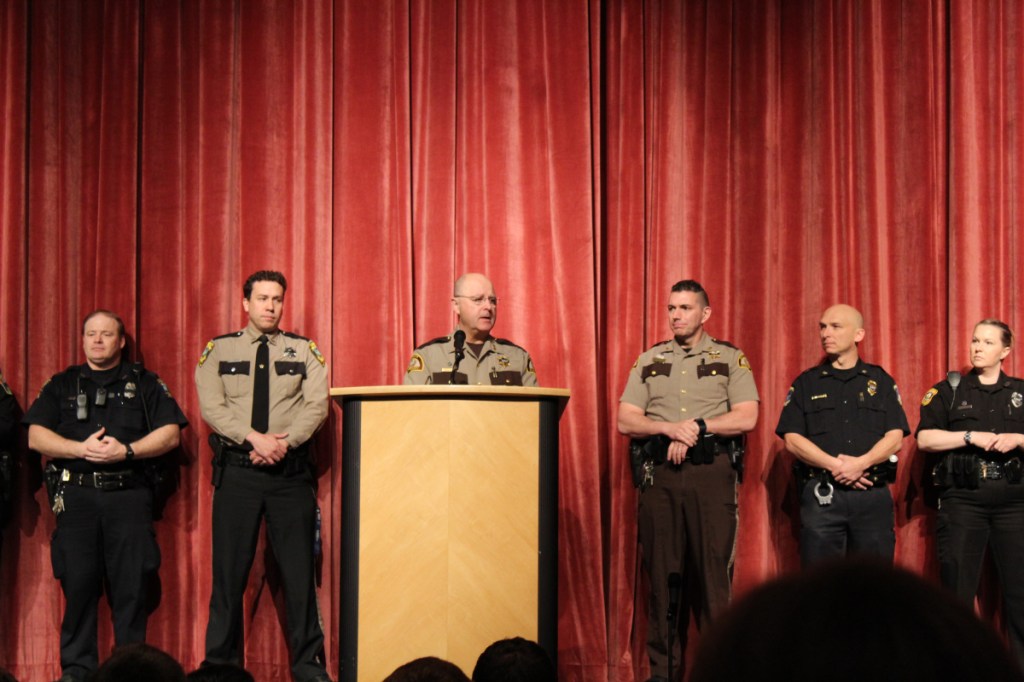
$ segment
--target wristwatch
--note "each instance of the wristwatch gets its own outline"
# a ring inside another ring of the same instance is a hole
[[[970,431],[966,431],[963,437],[964,442],[968,445],[970,445],[972,441],[972,432]]]
[[[125,461],[129,462],[133,460],[135,454],[131,444],[126,444]]]

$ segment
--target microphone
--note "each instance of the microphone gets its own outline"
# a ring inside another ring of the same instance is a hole
[[[455,351],[455,360],[453,366],[449,383],[451,384],[455,384],[456,373],[460,363],[464,356],[464,348],[466,336],[465,332],[460,329],[454,332],[453,338]]]
[[[667,620],[671,627],[675,622],[680,601],[682,580],[679,572],[673,572],[668,575],[669,601],[667,615]]]

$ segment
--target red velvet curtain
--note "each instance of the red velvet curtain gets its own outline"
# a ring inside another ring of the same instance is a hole
[[[542,384],[573,390],[561,428],[559,663],[561,680],[644,680],[645,603],[635,549],[634,500],[614,415],[627,372],[639,352],[667,335],[664,306],[669,285],[686,276],[703,281],[711,296],[710,332],[745,349],[762,395],[761,422],[750,438],[735,580],[740,593],[779,572],[796,570],[796,517],[787,455],[772,432],[791,378],[820,358],[815,323],[822,308],[841,299],[862,308],[868,324],[862,355],[896,375],[913,427],[919,396],[949,368],[962,366],[973,322],[999,315],[1018,328],[1024,143],[1015,124],[1024,98],[1024,9],[1009,0],[871,2],[635,0],[389,0],[105,0],[13,0],[0,4],[0,198],[0,364],[24,408],[51,374],[79,359],[78,324],[86,311],[100,305],[122,312],[139,356],[168,382],[193,424],[184,434],[182,482],[157,530],[164,556],[161,599],[148,638],[192,667],[201,660],[209,594],[210,460],[191,376],[204,341],[242,325],[240,282],[255,268],[280,268],[290,277],[284,326],[315,339],[328,352],[332,386],[398,383],[412,346],[451,330],[451,281],[467,269],[489,272],[502,299],[497,333],[531,349]],[[22,460],[16,520],[6,530],[0,567],[0,663],[25,680],[56,678],[61,597],[48,563],[52,519],[31,457]],[[259,679],[287,679],[279,584],[269,549],[260,550],[247,593],[246,662]],[[317,445],[326,542],[320,596],[331,666],[336,667],[340,467],[334,454],[341,426],[336,410]],[[897,485],[898,562],[933,578],[932,514],[920,494],[923,463],[908,440]],[[112,640],[104,611],[103,647]]]

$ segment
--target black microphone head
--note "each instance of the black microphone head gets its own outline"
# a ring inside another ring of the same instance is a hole
[[[456,350],[460,350],[464,347],[465,343],[466,335],[464,331],[460,329],[456,331],[453,336],[454,344]]]

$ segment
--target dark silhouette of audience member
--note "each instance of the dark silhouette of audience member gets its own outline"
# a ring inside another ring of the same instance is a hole
[[[0,682],[18,682],[18,680],[9,672],[6,669],[0,668]]]
[[[472,674],[472,682],[556,682],[556,673],[554,665],[545,650],[537,643],[520,637],[498,640],[487,647],[478,659]]]
[[[185,682],[185,674],[181,665],[172,657],[163,651],[145,643],[133,643],[117,647],[112,654],[89,678],[90,682]]]
[[[255,682],[253,675],[243,668],[233,664],[221,663],[223,664],[207,664],[189,673],[185,679],[189,682]]]
[[[426,657],[416,659],[397,668],[383,682],[471,682],[469,678],[453,663],[434,657]]]
[[[928,682],[946,680],[987,682],[1018,681],[1024,679],[994,631],[954,597],[913,574],[870,559],[848,559],[821,565],[809,571],[788,576],[763,585],[736,602],[701,640],[689,682],[768,680],[850,682],[880,679]]]

